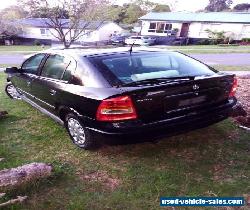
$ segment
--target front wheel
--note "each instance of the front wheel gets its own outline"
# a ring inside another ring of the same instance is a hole
[[[10,83],[6,85],[5,90],[6,94],[12,99],[21,99],[20,96],[20,95],[17,90],[14,86],[14,85]]]
[[[85,128],[83,124],[76,115],[72,114],[68,114],[66,117],[65,121],[65,125],[68,132],[73,143],[77,146],[84,149],[92,149],[96,147],[97,146],[97,142],[93,135],[90,131]]]

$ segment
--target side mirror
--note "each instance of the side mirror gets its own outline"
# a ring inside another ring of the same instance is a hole
[[[18,73],[19,71],[20,70],[16,67],[7,67],[4,72],[8,74]]]

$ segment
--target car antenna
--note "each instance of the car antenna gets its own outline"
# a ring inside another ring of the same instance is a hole
[[[129,50],[130,54],[131,55],[133,48],[133,47],[135,43],[135,41],[134,41]]]

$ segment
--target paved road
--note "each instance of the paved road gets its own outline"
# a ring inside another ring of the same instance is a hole
[[[250,65],[250,53],[227,53],[223,54],[191,54],[189,55],[209,65],[230,65],[237,66]]]
[[[224,54],[189,54],[193,57],[206,63],[210,65],[238,65],[240,66],[245,65],[249,65],[250,67],[250,53],[226,53]],[[20,64],[24,59],[24,55],[20,54],[10,54],[8,55],[0,55],[0,64]]]
[[[25,59],[25,55],[21,54],[11,54],[7,55],[0,55],[0,64],[21,64],[24,59]]]

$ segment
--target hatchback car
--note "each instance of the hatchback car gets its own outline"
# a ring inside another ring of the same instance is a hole
[[[154,44],[156,39],[148,36],[132,36],[125,39],[125,44],[130,45],[134,44],[135,45],[139,45],[143,46],[152,45]]]
[[[102,136],[112,136],[117,138],[125,136],[133,136],[134,138],[142,136],[165,136],[206,126],[225,119],[229,116],[236,101],[235,94],[237,81],[233,74],[223,74],[204,64],[181,53],[139,48],[132,51],[125,48],[99,50],[75,49],[50,50],[38,53],[25,60],[20,68],[6,68],[7,78],[6,92],[11,98],[22,99],[59,122],[64,124],[74,144],[82,148],[89,149],[102,142]]]

